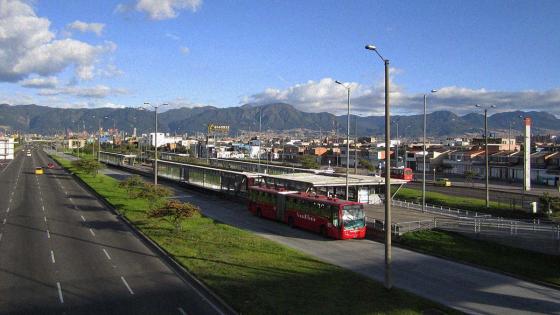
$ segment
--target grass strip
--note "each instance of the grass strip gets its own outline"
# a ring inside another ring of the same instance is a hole
[[[145,213],[148,205],[145,200],[129,198],[126,191],[118,186],[118,181],[102,174],[93,177],[73,168],[69,161],[58,157],[53,157],[63,166],[73,172],[104,197],[144,233],[168,252],[179,262],[239,312],[246,314],[310,314],[314,313],[329,314],[402,314],[439,313],[458,313],[440,305],[398,289],[388,291],[379,283],[351,271],[320,261],[298,251],[240,229],[224,224],[204,216],[185,220],[181,232],[175,232],[172,225],[162,220],[147,219]]]
[[[443,193],[435,192],[426,192],[426,203],[440,206],[447,207],[469,211],[491,214],[498,217],[524,219],[534,218],[532,214],[519,210],[514,210],[509,207],[505,207],[494,201],[490,201],[490,207],[486,209],[486,201],[483,199],[468,197],[447,195]],[[395,198],[416,202],[421,201],[422,195],[422,191],[418,189],[408,188],[401,188]]]
[[[408,247],[417,249],[429,254],[433,254],[477,265],[488,267],[515,275],[560,286],[560,274],[559,270],[560,262],[560,256],[549,255],[517,248],[507,246],[488,241],[472,239],[453,232],[434,230],[427,230],[407,233],[401,237],[400,243]]]

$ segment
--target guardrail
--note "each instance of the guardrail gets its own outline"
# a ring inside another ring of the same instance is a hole
[[[464,217],[478,217],[476,218],[492,217],[491,215],[487,214],[480,213],[475,211],[471,211],[454,208],[435,205],[426,204],[425,211],[426,213],[437,214],[445,216],[457,218]],[[392,205],[410,209],[419,211],[423,211],[422,208],[422,204],[403,200],[393,199]]]

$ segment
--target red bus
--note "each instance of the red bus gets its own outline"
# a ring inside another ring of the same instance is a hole
[[[393,178],[398,179],[402,179],[408,181],[413,181],[414,176],[413,172],[411,168],[396,167],[392,167],[390,170],[390,177]],[[383,175],[384,177],[384,172]]]
[[[291,226],[298,227],[316,232],[328,237],[340,239],[365,238],[366,228],[365,216],[362,203],[354,202],[300,192],[281,190],[269,187],[259,186],[249,186],[249,211],[258,216],[284,222]]]

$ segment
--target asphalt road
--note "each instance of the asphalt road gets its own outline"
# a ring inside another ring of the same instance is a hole
[[[470,314],[560,314],[560,291],[515,278],[403,249],[393,247],[393,272],[395,286],[429,299]],[[252,216],[247,210],[245,205],[221,198],[213,193],[190,190],[161,180],[160,184],[169,186],[174,191],[176,198],[198,205],[204,214],[227,224],[251,231],[264,237],[302,251],[319,259],[357,272],[382,283],[384,276],[384,244],[369,240],[354,240],[336,241],[323,238],[318,235],[297,229],[291,229],[286,225]],[[131,174],[119,169],[110,168],[103,170],[106,174],[119,179],[123,179]]]
[[[32,158],[21,154],[0,175],[0,314],[219,314],[224,312],[203,293],[197,290],[177,274],[155,253],[150,249],[122,222],[108,209],[92,195],[84,190],[71,176],[61,169],[45,170],[45,175],[34,175],[35,166],[45,166],[50,161],[42,151],[33,150]]]

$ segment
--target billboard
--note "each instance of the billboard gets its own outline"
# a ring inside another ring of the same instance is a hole
[[[225,134],[229,133],[229,130],[230,126],[228,125],[222,125],[210,123],[209,125],[208,123],[208,133],[225,133]]]

